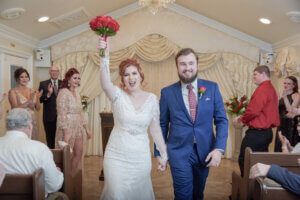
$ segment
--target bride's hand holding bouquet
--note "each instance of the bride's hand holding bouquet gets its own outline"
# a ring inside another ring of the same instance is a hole
[[[119,24],[109,16],[100,15],[102,16],[97,16],[97,17],[92,19],[89,24],[90,24],[90,27],[96,34],[101,36],[104,40],[106,43],[107,37],[112,36],[114,36],[119,30]],[[105,56],[105,51],[106,47],[102,47],[100,50],[100,56],[103,57]]]

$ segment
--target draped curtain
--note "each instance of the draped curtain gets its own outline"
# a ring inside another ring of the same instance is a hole
[[[161,35],[155,34],[147,36],[128,47],[118,51],[110,53],[110,61],[111,79],[116,86],[120,83],[120,78],[118,74],[118,65],[124,58],[131,57],[136,57],[140,62],[145,76],[145,80],[143,84],[144,89],[155,94],[160,98],[160,90],[164,87],[178,81],[178,77],[175,62],[175,55],[181,48]],[[100,58],[98,52],[74,52],[53,61],[55,65],[59,67],[61,71],[61,79],[69,68],[74,67],[78,69],[81,75],[81,85],[78,90],[81,95],[89,96],[89,104],[87,112],[88,124],[93,134],[92,139],[88,141],[86,155],[103,155],[102,146],[101,126],[99,113],[104,111],[111,112],[111,105],[100,87],[99,73],[99,68]],[[216,53],[198,53],[199,58],[198,77],[217,82],[224,100],[225,101],[234,96],[251,95],[255,88],[252,79],[252,73],[257,64],[241,55],[227,52],[218,52]],[[233,135],[234,133],[233,128],[230,124],[228,142],[225,156],[230,158],[234,146]]]

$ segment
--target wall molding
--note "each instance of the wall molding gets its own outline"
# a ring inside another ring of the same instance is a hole
[[[263,50],[268,52],[272,52],[272,46],[271,44],[247,34],[240,31],[224,24],[193,11],[190,10],[184,7],[177,4],[169,4],[168,9],[173,11],[177,13],[192,19],[196,21],[206,25],[212,28],[220,31],[234,37],[258,47]]]
[[[4,25],[0,25],[0,36],[9,40],[20,43],[35,49],[38,48],[48,48],[57,43],[75,36],[89,30],[89,22],[85,23],[50,37],[39,41],[31,37],[24,34]],[[168,9],[189,18],[206,25],[212,28],[227,34],[231,36],[254,45],[267,52],[272,52],[272,46],[271,44],[256,38],[240,31],[231,27],[197,13],[175,3],[169,5]],[[138,5],[138,1],[129,5],[114,11],[106,14],[111,16],[114,18],[119,18],[126,15],[143,8],[142,6]]]
[[[5,25],[1,24],[0,25],[0,37],[11,41],[17,43],[30,47],[35,49],[37,46],[39,42],[40,41],[36,39],[27,35],[23,34],[23,33],[16,30]]]
[[[38,44],[38,48],[43,48],[41,49],[48,48],[54,44],[62,41],[75,36],[84,32],[90,30],[89,23],[90,22],[86,22],[86,23],[79,25],[66,31],[65,31],[53,36],[40,41]],[[139,3],[136,2],[129,5],[109,13],[105,14],[110,16],[113,18],[118,18],[131,13],[140,9],[142,9],[143,8],[137,4]]]
[[[16,56],[18,57],[27,59],[33,56],[32,54],[24,51],[18,50],[8,47],[0,45],[0,53],[4,53],[8,55]]]
[[[300,34],[298,34],[293,36],[292,36],[281,41],[273,44],[273,51],[275,52],[279,52],[283,47],[290,46],[297,46],[299,45],[300,47]]]

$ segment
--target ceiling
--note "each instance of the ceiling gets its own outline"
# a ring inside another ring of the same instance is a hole
[[[252,36],[271,44],[276,43],[293,36],[300,34],[300,23],[296,23],[289,20],[286,13],[290,11],[300,11],[300,0],[176,0],[176,4],[184,7],[192,11],[212,19]],[[20,18],[12,20],[8,20],[0,17],[0,23],[21,32],[26,35],[38,40],[43,40],[81,24],[85,23],[97,15],[106,14],[119,9],[136,2],[136,0],[47,0],[0,0],[0,13],[6,9],[19,7],[27,10]],[[51,18],[55,18],[78,9],[83,8],[87,14],[86,18],[69,24],[62,27],[56,26],[48,22],[44,23],[37,22],[37,19],[42,16],[48,16]],[[271,18],[272,24],[268,25],[261,24],[258,20],[261,17]]]

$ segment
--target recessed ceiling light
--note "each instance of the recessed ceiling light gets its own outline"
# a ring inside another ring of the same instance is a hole
[[[266,18],[260,18],[259,21],[264,24],[271,24],[271,20],[270,20]]]
[[[37,20],[40,22],[45,22],[50,18],[46,16],[42,17]]]

